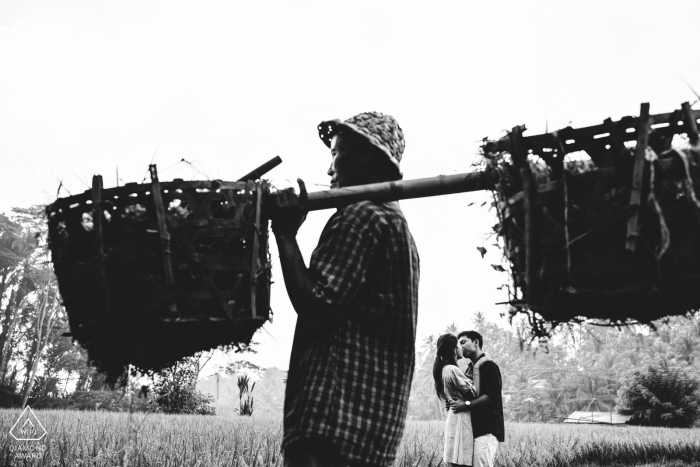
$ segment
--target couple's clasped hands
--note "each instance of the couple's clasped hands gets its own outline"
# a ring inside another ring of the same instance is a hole
[[[457,413],[461,412],[465,412],[469,410],[469,406],[463,401],[458,399],[456,400],[447,400],[445,403],[445,407],[448,412],[451,408],[453,412]]]

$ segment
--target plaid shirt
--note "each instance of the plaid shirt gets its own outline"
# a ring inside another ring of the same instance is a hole
[[[285,399],[283,447],[304,439],[322,438],[329,441],[347,461],[370,465],[385,466],[392,464],[403,433],[414,366],[419,270],[418,252],[398,203],[359,202],[340,209],[329,219],[311,259],[309,271],[314,282],[314,301],[310,308],[299,313],[290,363]]]

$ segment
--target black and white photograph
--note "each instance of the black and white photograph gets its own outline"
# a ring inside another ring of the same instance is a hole
[[[490,1],[148,0],[0,0],[0,467],[521,467],[687,467],[700,465],[700,4],[695,0]]]

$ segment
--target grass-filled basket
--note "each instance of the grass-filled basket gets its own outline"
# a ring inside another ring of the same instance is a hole
[[[553,325],[590,318],[604,320],[611,324],[647,322],[667,316],[700,309],[700,150],[697,126],[700,111],[692,111],[686,102],[677,112],[649,116],[649,104],[643,104],[641,115],[614,122],[609,119],[602,125],[576,129],[569,127],[553,133],[527,137],[523,136],[524,127],[516,127],[499,141],[487,141],[483,147],[487,174],[493,183],[499,215],[498,233],[503,238],[512,276],[511,298],[512,312],[527,312],[536,335],[546,335]]]
[[[268,232],[263,203],[269,190],[267,182],[181,181],[159,183],[155,167],[151,166],[152,184],[132,184],[103,190],[100,175],[93,178],[93,189],[79,195],[60,199],[48,206],[49,244],[62,298],[69,317],[70,336],[88,351],[89,360],[113,382],[129,365],[146,372],[156,372],[186,356],[222,345],[247,347],[254,333],[270,318],[269,309],[271,272],[268,248]]]

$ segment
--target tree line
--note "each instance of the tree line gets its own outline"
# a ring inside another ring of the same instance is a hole
[[[21,406],[29,401],[49,396],[60,397],[67,394],[70,381],[74,382],[77,390],[100,389],[104,386],[104,381],[87,363],[86,352],[62,335],[69,330],[67,315],[62,304],[48,248],[44,206],[35,206],[28,208],[14,208],[10,216],[0,213],[0,347],[2,354],[0,365],[0,385],[5,393],[19,394]]]
[[[2,354],[0,365],[0,384],[4,394],[18,394],[21,405],[47,397],[60,398],[68,395],[70,383],[75,383],[73,390],[82,391],[92,389],[98,390],[105,388],[104,379],[88,364],[86,352],[62,334],[69,331],[67,313],[62,305],[48,247],[44,207],[39,205],[28,208],[14,208],[9,216],[0,213],[0,347]],[[3,404],[8,405],[9,401],[4,399]]]
[[[645,396],[650,400],[664,392],[679,390],[680,384],[688,391],[687,409],[700,410],[700,395],[697,391],[700,379],[700,315],[678,316],[655,322],[653,327],[639,325],[616,327],[597,325],[590,323],[558,326],[550,339],[532,340],[525,321],[516,322],[509,330],[486,321],[483,314],[477,312],[469,327],[483,334],[485,341],[484,351],[499,364],[503,380],[504,414],[507,421],[561,421],[574,411],[583,411],[633,413],[629,408],[635,405],[627,399],[630,388],[637,387],[638,392],[645,393],[638,386],[645,378],[658,386]],[[424,339],[419,349],[415,376],[410,398],[409,417],[421,420],[443,419],[445,415],[444,405],[436,397],[432,375],[432,366],[435,359],[437,335],[431,335]],[[648,373],[659,372],[665,365],[666,371],[653,382]],[[462,330],[452,323],[443,331],[456,333]],[[681,374],[683,381],[667,381]],[[657,405],[664,406],[661,400]]]

